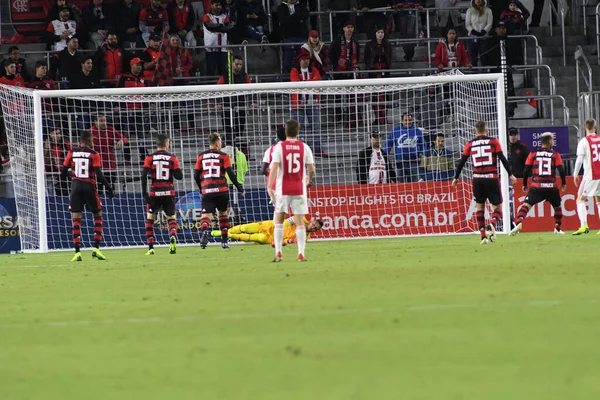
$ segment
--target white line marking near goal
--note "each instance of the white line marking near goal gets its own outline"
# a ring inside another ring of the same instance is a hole
[[[514,301],[508,302],[440,304],[408,305],[403,307],[391,308],[345,309],[332,309],[320,311],[301,311],[279,312],[253,313],[212,314],[200,315],[192,315],[173,317],[152,317],[130,318],[120,318],[100,320],[45,321],[22,323],[0,323],[0,329],[42,327],[69,327],[103,325],[149,324],[155,323],[190,322],[212,320],[242,320],[280,318],[300,318],[345,315],[374,314],[380,314],[410,312],[429,312],[465,309],[517,308],[549,308],[557,306],[580,305],[600,305],[600,299],[582,299],[573,301],[552,300]]]

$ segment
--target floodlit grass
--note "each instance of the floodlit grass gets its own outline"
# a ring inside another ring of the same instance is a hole
[[[480,247],[476,236],[308,243],[308,263],[295,262],[295,245],[284,248],[284,263],[271,264],[273,253],[269,246],[234,246],[228,251],[217,248],[180,247],[174,257],[161,247],[155,256],[146,258],[144,249],[105,251],[108,262],[95,261],[87,251],[83,263],[69,263],[72,253],[0,256],[0,399],[278,399],[493,399],[600,399],[600,237],[589,235],[581,237],[523,234],[513,238],[500,236],[496,244]]]

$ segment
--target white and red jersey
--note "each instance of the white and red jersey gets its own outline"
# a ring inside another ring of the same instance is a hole
[[[276,144],[273,144],[265,151],[262,162],[268,164],[269,168],[267,172],[267,184],[269,179],[270,171],[270,166],[272,159],[273,152],[275,148]],[[276,183],[274,182],[271,188],[271,189],[275,190]]]
[[[215,48],[215,46],[223,46],[227,45],[227,33],[217,32],[212,32],[207,29],[206,24],[218,24],[222,25],[229,24],[230,20],[228,16],[224,14],[215,15],[211,13],[205,13],[202,19],[204,36],[204,43],[207,48],[204,50],[209,51],[221,51],[226,52],[227,50],[225,47]]]
[[[66,31],[70,31],[71,35],[75,35],[77,31],[77,23],[73,20],[62,21],[57,19],[50,22],[47,27],[47,32],[53,32],[55,35],[60,36]],[[55,43],[55,49],[57,52],[62,50],[67,47],[67,42],[64,38]]]
[[[276,180],[275,191],[277,196],[306,196],[307,192],[306,184],[307,172],[307,166],[314,163],[314,159],[312,151],[308,145],[299,140],[292,139],[288,139],[276,144],[272,154],[272,158],[271,162],[278,162],[280,166]]]
[[[583,180],[600,180],[600,136],[596,134],[587,135],[587,136],[580,140],[577,149],[577,156],[583,157],[583,165],[584,169]]]

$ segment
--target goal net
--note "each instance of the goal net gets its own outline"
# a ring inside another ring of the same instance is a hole
[[[466,142],[474,136],[474,124],[480,119],[487,122],[490,135],[506,143],[503,82],[500,74],[466,75],[456,72],[426,77],[259,84],[53,91],[31,91],[27,89],[1,86],[0,95],[8,139],[23,251],[42,251],[71,248],[71,219],[68,209],[70,182],[59,179],[60,166],[70,145],[77,145],[81,130],[90,129],[94,135],[95,148],[101,155],[103,172],[115,187],[116,196],[111,200],[99,185],[104,221],[104,247],[145,246],[145,209],[140,180],[143,155],[155,152],[154,136],[160,132],[170,136],[170,151],[179,157],[184,175],[183,181],[176,181],[179,243],[198,243],[201,199],[193,179],[193,169],[198,154],[208,148],[207,137],[211,132],[220,132],[247,193],[243,198],[232,187],[230,220],[234,224],[272,219],[273,210],[265,189],[265,177],[261,172],[263,154],[276,139],[276,131],[290,118],[301,122],[301,137],[314,149],[317,174],[314,184],[309,190],[309,216],[324,221],[324,228],[311,237],[329,239],[469,233],[477,230],[470,181],[472,166],[468,162],[458,188],[453,190],[450,184],[455,164]],[[160,213],[155,225],[156,243],[168,243],[167,217]],[[93,218],[87,212],[82,223],[82,244],[90,246],[93,236]],[[388,153],[388,163],[380,161],[380,152],[365,150],[378,142]],[[508,198],[507,179],[503,174],[502,185],[504,198]],[[509,216],[507,204],[503,215]]]

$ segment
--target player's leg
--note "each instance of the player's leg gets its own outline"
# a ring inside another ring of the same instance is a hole
[[[176,254],[177,236],[177,226],[175,201],[174,197],[168,197],[163,200],[162,208],[165,212],[167,216],[168,223],[168,227],[170,239],[170,246],[169,250],[170,254]]]
[[[556,190],[549,191],[547,195],[546,200],[552,205],[554,212],[554,220],[555,224],[554,233],[560,235],[564,235],[564,230],[563,232],[561,228],[563,215],[562,210],[562,201],[559,190],[555,189]]]
[[[154,227],[156,214],[157,208],[156,210],[155,198],[150,198],[150,201],[146,205],[146,228],[145,232],[148,249],[145,255],[155,255],[154,246],[155,237],[154,234]]]
[[[100,246],[103,236],[103,226],[102,205],[96,188],[91,185],[85,187],[84,192],[85,203],[87,208],[92,212],[94,219],[94,247],[92,253],[92,257],[101,260],[106,260],[106,257],[100,252]]]
[[[296,236],[298,249],[298,254],[297,261],[306,261],[305,253],[306,239],[306,227],[304,223],[305,216],[308,212],[308,204],[306,196],[294,196],[291,206],[293,214],[294,219]]]
[[[538,203],[543,200],[540,195],[539,191],[535,189],[530,189],[527,195],[524,202],[519,209],[516,216],[514,220],[515,227],[510,231],[509,236],[514,236],[519,233],[523,226],[523,222],[532,206]]]
[[[284,234],[283,229],[283,224],[285,217],[287,211],[289,207],[289,203],[288,202],[289,196],[282,195],[277,198],[277,202],[275,206],[274,223],[274,234],[275,256],[272,262],[278,262],[282,261],[282,251]]]
[[[210,231],[210,222],[213,214],[216,209],[216,205],[213,197],[202,196],[202,203],[203,213],[200,221],[201,237],[200,244],[202,249],[205,249],[208,243]]]
[[[75,255],[71,261],[82,261],[82,256],[80,252],[81,238],[81,228],[82,212],[72,212],[72,228],[73,242],[75,251]]]
[[[476,220],[478,229],[480,233],[481,240],[481,244],[487,244],[488,240],[487,238],[485,226],[485,203],[487,199],[487,196],[483,182],[473,181],[473,194],[475,199],[476,205]]]
[[[578,189],[578,196],[576,201],[577,209],[577,214],[579,218],[580,222],[580,228],[572,234],[577,235],[585,234],[589,233],[589,228],[587,222],[587,204],[588,196],[594,193],[589,193],[591,188],[591,183],[594,181],[583,179]]]
[[[228,235],[229,225],[230,225],[228,216],[229,202],[229,198],[228,194],[223,195],[225,196],[221,196],[217,204],[219,229],[221,232],[221,244],[223,249],[228,249]]]

